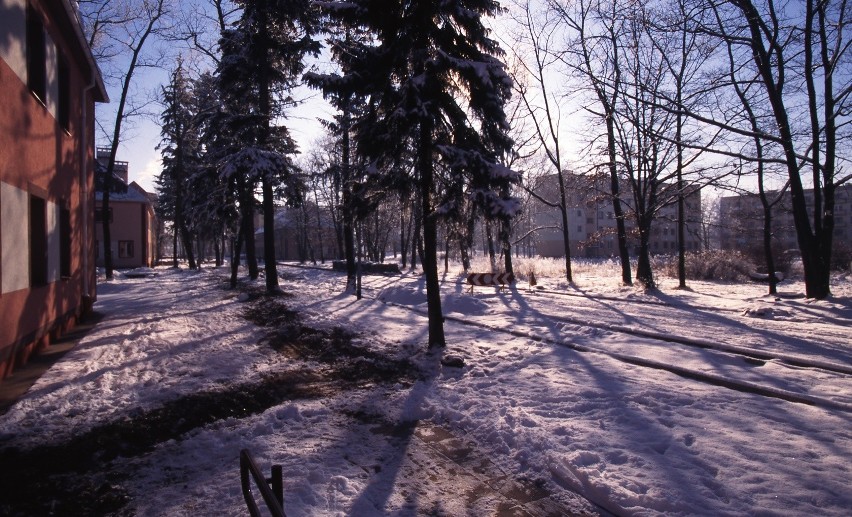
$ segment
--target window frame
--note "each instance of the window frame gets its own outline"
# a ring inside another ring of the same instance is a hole
[[[134,258],[134,240],[118,240],[118,258]]]
[[[60,207],[60,218],[59,222],[60,242],[60,277],[67,279],[72,276],[71,257],[72,240],[71,231],[71,213],[70,209],[64,207]]]
[[[60,52],[57,57],[58,90],[57,107],[57,121],[62,129],[70,134],[71,106],[70,83],[70,68],[67,60],[64,55]]]
[[[46,46],[47,42],[44,25],[41,16],[32,5],[28,2],[26,14],[26,53],[27,85],[33,95],[45,106],[47,101],[47,55]]]
[[[94,217],[95,215],[95,223],[103,223],[103,206],[98,206],[100,207],[96,207]],[[109,219],[109,223],[112,224],[113,222],[113,208],[109,206],[108,213]]]
[[[49,273],[48,269],[49,265],[48,255],[49,251],[47,224],[47,200],[31,193],[29,201],[30,245],[29,253],[30,269],[30,287],[40,287],[48,284]]]

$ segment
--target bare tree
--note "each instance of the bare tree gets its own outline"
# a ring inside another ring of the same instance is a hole
[[[522,70],[515,74],[515,92],[520,98],[537,140],[537,146],[546,157],[558,185],[558,200],[550,199],[526,186],[528,192],[540,202],[560,211],[566,273],[568,283],[573,282],[571,259],[568,196],[566,192],[566,167],[564,166],[560,126],[562,114],[559,99],[562,93],[551,89],[553,74],[560,61],[554,46],[561,26],[548,10],[538,12],[530,0],[519,4],[516,21],[520,30],[514,48],[517,62]]]
[[[849,158],[840,153],[839,141],[849,137],[849,114],[852,89],[852,77],[848,72],[850,65],[850,42],[842,28],[850,22],[850,6],[845,2],[807,0],[804,4],[790,4],[767,0],[757,3],[750,0],[732,0],[727,4],[716,6],[719,34],[750,52],[754,70],[766,95],[775,123],[761,128],[762,136],[780,146],[789,181],[794,222],[805,275],[806,296],[821,299],[830,295],[830,272],[834,217],[835,189],[849,178],[837,178],[838,161]],[[812,184],[811,208],[806,198],[805,182]]]
[[[650,40],[660,54],[672,83],[671,87],[675,106],[693,106],[698,102],[702,92],[700,76],[704,64],[711,54],[711,48],[707,43],[707,37],[696,30],[693,12],[701,7],[690,0],[674,0],[664,5],[654,18],[662,21],[648,26]],[[674,143],[676,147],[676,162],[677,214],[678,274],[679,288],[686,288],[686,198],[690,193],[684,179],[685,169],[698,158],[702,151],[695,152],[691,158],[686,156],[686,125],[689,120],[680,108],[675,113],[675,128]]]
[[[110,60],[112,73],[108,75],[120,81],[120,94],[112,125],[110,151],[103,184],[102,211],[108,213],[117,150],[122,137],[122,127],[127,119],[139,113],[138,107],[131,107],[131,88],[134,83],[134,75],[140,68],[158,65],[146,59],[147,44],[159,33],[170,30],[168,19],[170,7],[166,0],[143,0],[139,2],[85,2],[80,5],[90,44],[95,50],[96,55],[104,61]],[[107,279],[113,279],[113,263],[109,217],[103,217],[104,261]]]
[[[549,1],[548,6],[558,17],[563,27],[568,29],[566,49],[561,53],[561,60],[591,91],[596,102],[583,106],[586,110],[605,125],[605,151],[606,161],[603,165],[609,177],[609,192],[616,224],[616,233],[623,284],[632,285],[626,225],[626,215],[623,207],[617,148],[616,111],[622,95],[621,44],[624,28],[624,19],[618,15],[620,6],[616,1],[600,2],[593,0],[582,0],[572,4]]]

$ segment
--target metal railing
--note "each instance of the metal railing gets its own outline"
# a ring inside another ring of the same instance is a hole
[[[240,453],[240,471],[242,491],[251,516],[258,517],[262,515],[252,493],[252,477],[257,486],[264,502],[273,517],[286,517],[283,508],[283,478],[281,465],[272,465],[271,479],[266,479],[247,449],[242,449]]]

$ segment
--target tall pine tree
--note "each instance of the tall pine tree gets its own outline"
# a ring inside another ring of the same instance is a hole
[[[163,169],[157,182],[161,201],[168,208],[165,213],[169,213],[173,219],[174,244],[173,255],[173,266],[178,267],[178,249],[176,245],[178,235],[181,239],[191,270],[197,267],[193,251],[193,237],[189,229],[188,191],[188,179],[192,175],[197,161],[198,137],[196,130],[191,84],[183,69],[182,62],[178,61],[176,68],[172,73],[169,84],[161,89],[164,108],[161,117],[161,130],[162,140],[160,146],[162,157]]]
[[[242,108],[229,113],[230,132],[239,145],[223,162],[222,170],[226,177],[239,177],[247,184],[261,184],[264,228],[264,254],[266,287],[268,292],[279,291],[274,242],[274,216],[276,189],[297,184],[296,168],[291,158],[296,151],[296,145],[285,126],[275,125],[276,120],[284,116],[284,108],[293,101],[289,94],[297,84],[304,69],[303,59],[306,54],[319,52],[319,44],[312,39],[315,29],[314,10],[308,0],[238,0],[243,13],[233,28],[224,31],[220,44],[223,55],[218,70],[220,89],[232,101],[225,104]],[[254,235],[244,235],[244,239],[251,239]]]
[[[355,25],[368,28],[376,40],[353,56],[353,71],[358,73],[369,99],[370,108],[364,118],[356,124],[357,150],[372,161],[374,171],[384,174],[414,174],[417,185],[424,242],[423,268],[425,273],[429,322],[429,347],[445,346],[437,262],[437,226],[440,218],[453,216],[459,212],[458,185],[465,185],[463,192],[491,217],[509,218],[517,212],[519,204],[507,195],[507,185],[517,181],[517,174],[499,163],[499,157],[511,147],[504,107],[511,93],[511,81],[499,56],[503,54],[497,42],[490,38],[481,18],[496,15],[500,9],[499,3],[491,0],[404,1],[394,0],[362,0],[335,4],[337,11]],[[414,169],[393,166],[409,146],[415,151]]]

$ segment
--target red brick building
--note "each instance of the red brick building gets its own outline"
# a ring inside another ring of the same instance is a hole
[[[109,214],[104,214],[101,206],[103,192],[96,190],[95,211],[96,265],[100,267],[104,266],[103,217],[109,218],[112,247],[113,267],[117,269],[126,269],[142,267],[152,267],[156,264],[157,223],[152,196],[134,181],[128,184],[129,164],[123,161],[116,161],[114,165],[113,189],[110,196]],[[96,158],[101,166],[100,172],[95,173],[105,175],[109,154],[109,148],[98,148]]]
[[[0,379],[72,326],[82,314],[91,309],[96,297],[94,238],[94,103],[108,101],[101,76],[83,33],[73,2],[69,0],[3,0],[0,4]]]

